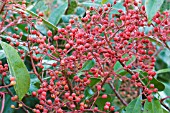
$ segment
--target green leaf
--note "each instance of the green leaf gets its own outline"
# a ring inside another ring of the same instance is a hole
[[[136,59],[136,57],[135,56],[131,56],[133,57],[129,59],[126,63],[126,65],[128,65],[135,61]]]
[[[101,88],[104,88],[104,90],[100,91],[100,94],[114,94],[113,90],[111,90],[111,88],[109,84],[103,84],[105,85]]]
[[[124,113],[141,113],[141,106],[142,108],[141,101],[141,97],[140,96],[138,97],[129,103],[127,107],[125,108],[126,112]]]
[[[159,100],[155,98],[151,101],[153,102],[148,102],[147,99],[144,105],[144,112],[142,113],[164,113]]]
[[[148,18],[148,22],[151,22],[152,19],[156,13],[160,8],[164,1],[165,0],[147,0],[145,1],[146,13]]]
[[[163,69],[159,70],[156,72],[157,74],[170,72],[170,68],[166,68],[168,69]]]
[[[117,61],[114,66],[114,71],[116,71],[121,68],[123,68],[123,66],[119,63],[121,62]]]
[[[68,6],[68,4],[66,1],[65,3],[61,5],[57,8],[52,11],[49,17],[48,22],[49,20],[52,24],[57,25],[60,20],[62,16],[65,12]]]
[[[159,91],[163,91],[165,88],[164,84],[159,81],[155,78],[153,78],[150,82],[150,84],[154,84],[155,87],[158,88]],[[148,76],[148,73],[143,71],[139,69],[134,71],[138,72],[140,74],[140,78],[142,78]],[[145,85],[147,85],[149,81],[147,78],[146,79],[142,79],[142,83]],[[149,87],[149,86],[148,85],[148,87]]]
[[[77,8],[78,5],[76,1],[74,0],[72,1],[71,2],[69,7],[68,7],[66,15],[67,14],[73,14],[74,13],[76,8]]]
[[[91,81],[89,85],[91,87],[95,86],[97,83],[101,81],[101,79],[99,78],[90,78],[90,82]]]
[[[5,58],[5,54],[3,50],[0,50],[0,60],[4,58]]]
[[[87,7],[98,7],[102,5],[100,4],[90,2],[84,2],[79,5],[81,5]]]
[[[58,28],[50,22],[43,18],[39,16],[33,12],[29,10],[26,10],[27,13],[31,14],[31,15],[42,19],[43,23],[48,26],[56,30],[58,30]]]
[[[101,111],[102,110],[103,110],[106,102],[108,102],[112,103],[112,102],[114,98],[109,95],[106,96],[108,97],[104,99],[100,97],[98,98],[97,99],[95,103]]]
[[[92,97],[94,93],[92,89],[90,87],[86,87],[85,91],[84,92],[84,97],[85,95],[84,99],[86,100]]]
[[[108,0],[102,0],[101,4],[105,4]]]
[[[80,17],[84,17],[83,16],[85,13],[85,9],[81,7],[77,7],[76,11],[76,15],[79,15]]]
[[[94,68],[95,62],[95,60],[93,59],[91,60],[89,60],[85,62],[81,70],[82,71],[90,70],[93,66]]]
[[[8,66],[9,64],[10,73],[13,77],[14,75],[16,80],[16,85],[14,85],[15,90],[19,98],[19,100],[23,100],[22,99],[27,92],[28,92],[30,85],[30,76],[27,69],[25,65],[18,54],[16,50],[11,46],[4,42],[1,42],[1,45],[4,51],[7,58]]]

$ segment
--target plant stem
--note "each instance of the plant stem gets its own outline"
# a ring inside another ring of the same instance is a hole
[[[123,105],[127,106],[128,105],[126,101],[124,100],[123,99],[120,95],[116,90],[113,84],[109,83],[109,84],[111,88],[114,92],[117,97],[121,102]]]

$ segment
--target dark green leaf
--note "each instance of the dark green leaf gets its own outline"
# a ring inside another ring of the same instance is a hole
[[[13,109],[9,106],[14,105],[16,106],[17,104],[18,103],[11,101],[11,96],[9,95],[5,95],[5,102],[4,109],[3,113],[14,113],[15,109]],[[0,109],[2,105],[1,104],[2,104],[0,100],[0,107]]]
[[[90,70],[91,68],[95,66],[95,60],[93,59],[94,60],[89,60],[85,62],[81,70],[82,71]]]
[[[144,105],[144,112],[142,113],[163,113],[163,109],[162,108],[159,100],[155,98],[151,101],[153,102],[148,102],[147,99]]]
[[[67,10],[67,13],[65,14],[73,14],[74,13],[77,6],[77,2],[74,0],[72,1],[71,1],[70,5]]]
[[[97,83],[101,81],[101,79],[99,78],[90,78],[90,82],[91,81],[89,85],[91,87],[95,86]]]
[[[108,102],[112,103],[113,99],[110,95],[107,95],[107,98],[104,99],[100,97],[98,98],[97,99],[95,103],[101,111],[102,110],[103,110],[106,102]]]
[[[1,42],[1,45],[4,51],[7,58],[8,63],[11,75],[14,76],[15,76],[16,81],[16,85],[14,87],[17,94],[19,98],[19,100],[23,100],[22,99],[27,92],[28,92],[30,85],[30,76],[27,69],[25,65],[18,54],[16,50],[11,46],[4,42]]]
[[[150,82],[152,85],[153,83],[155,87],[158,88],[159,91],[163,91],[165,88],[164,84],[159,81],[155,78],[153,78]],[[134,70],[138,72],[139,72],[141,78],[148,76],[148,73],[143,71],[139,69],[140,70]],[[149,81],[147,78],[146,79],[142,79],[142,83],[145,85],[147,85]],[[148,85],[148,87],[149,87],[149,86]]]
[[[141,113],[141,106],[142,108],[141,101],[141,96],[138,97],[130,102],[126,108],[125,107],[126,112],[124,113]]]
[[[94,93],[92,89],[90,87],[86,87],[85,91],[84,92],[84,97],[85,95],[84,99],[86,100],[92,97]]]
[[[57,25],[60,20],[62,16],[65,12],[68,6],[68,4],[66,1],[65,3],[61,5],[52,11],[49,17],[48,22],[49,20],[52,24]]]
[[[150,22],[156,13],[160,8],[164,1],[165,0],[147,0],[145,1],[146,13],[148,18],[148,22]]]

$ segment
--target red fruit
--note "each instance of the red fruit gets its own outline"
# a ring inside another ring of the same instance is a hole
[[[49,30],[48,29],[47,34],[50,38],[52,36],[52,32]]]
[[[107,106],[106,104],[104,107],[104,110],[108,110],[109,108],[108,104]]]
[[[110,108],[110,111],[114,111],[115,109],[114,105],[113,107],[112,105]]]
[[[47,104],[51,105],[52,104],[52,100],[47,100]]]
[[[97,90],[100,91],[101,89],[101,85],[97,85]]]
[[[71,108],[75,108],[75,105],[73,104],[70,105]]]
[[[103,99],[106,99],[107,97],[106,93],[105,95],[104,93],[102,96]]]
[[[39,12],[38,15],[42,17],[44,16],[43,12]]]
[[[68,42],[65,46],[66,49],[69,49],[70,48],[70,44]]]
[[[136,76],[134,75],[132,75],[132,79],[135,80],[136,78]]]
[[[32,92],[32,96],[34,97],[38,94],[36,92]]]
[[[10,81],[14,81],[15,79],[15,77],[10,77]]]
[[[153,101],[152,100],[152,96],[151,95],[147,96],[148,103],[149,102]]]
[[[151,80],[154,78],[152,76],[148,76],[148,79]]]
[[[104,104],[110,106],[110,102],[107,102]]]
[[[158,89],[156,88],[154,88],[153,92],[157,93],[158,91]]]
[[[154,84],[150,84],[150,88],[154,88]]]

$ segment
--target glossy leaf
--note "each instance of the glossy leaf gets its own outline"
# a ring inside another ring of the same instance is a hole
[[[150,82],[150,84],[154,84],[155,87],[158,88],[159,91],[163,91],[165,88],[164,84],[159,81],[155,78],[153,78]],[[149,75],[145,72],[139,69],[140,70],[134,70],[138,72],[139,72],[141,78],[148,76]],[[149,81],[147,78],[146,79],[142,79],[142,83],[145,85],[147,85],[147,84]],[[149,87],[149,86],[148,85],[148,87]]]
[[[65,12],[68,6],[68,4],[66,1],[65,3],[61,5],[57,8],[52,11],[49,17],[48,22],[49,20],[52,24],[57,25],[60,20],[62,16]]]
[[[91,87],[95,86],[95,85],[101,81],[101,79],[99,78],[90,78],[90,82],[91,81],[89,85]]]
[[[95,60],[93,59],[94,60],[89,60],[84,63],[81,70],[82,71],[90,70],[91,68],[95,66]]]
[[[0,50],[0,60],[6,57],[5,56],[5,55],[3,50]]]
[[[1,42],[1,45],[4,51],[7,58],[8,66],[9,64],[10,73],[13,77],[14,75],[16,80],[16,85],[14,87],[17,94],[19,98],[19,100],[23,100],[22,99],[27,92],[28,92],[30,85],[30,76],[27,69],[25,65],[18,54],[16,50],[11,46],[4,42]]]
[[[112,103],[113,99],[110,95],[107,95],[107,98],[104,99],[100,97],[98,98],[97,99],[95,103],[100,110],[103,110],[106,102],[108,102]]]
[[[92,97],[94,93],[92,89],[90,87],[86,87],[85,91],[84,92],[84,97],[85,95],[84,99],[86,100]]]
[[[126,108],[125,107],[126,112],[124,113],[141,113],[141,108],[142,106],[141,101],[141,97],[140,96],[130,102]]]
[[[145,1],[146,13],[148,18],[148,22],[150,22],[156,13],[160,8],[164,1],[165,0],[147,0]]]
[[[170,68],[166,68],[168,69],[163,69],[159,70],[156,72],[157,74],[170,72]]]
[[[72,0],[74,1],[71,1],[70,5],[67,10],[66,14],[73,14],[74,13],[76,8],[77,8],[78,5],[76,1]]]
[[[153,102],[148,102],[147,99],[144,105],[144,112],[142,113],[164,113],[159,100],[158,100],[154,98],[152,101]]]
[[[43,23],[48,26],[56,30],[58,30],[58,29],[55,25],[43,18],[39,16],[35,13],[29,10],[26,10],[27,13],[31,14],[31,15],[42,19]]]

